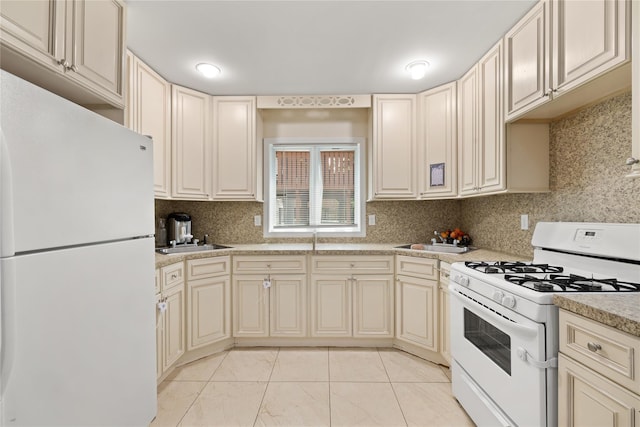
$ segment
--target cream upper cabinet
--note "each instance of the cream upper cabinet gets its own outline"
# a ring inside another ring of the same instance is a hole
[[[457,182],[457,113],[457,84],[454,82],[417,94],[418,152],[419,193],[421,198],[437,198],[456,197],[458,193]]]
[[[210,118],[211,104],[211,99],[209,95],[172,84],[172,193],[174,198],[181,199],[209,199],[211,191],[211,122]]]
[[[187,350],[193,350],[231,337],[231,300],[230,277],[231,268],[229,256],[190,260],[186,261],[187,277]]]
[[[213,184],[212,199],[217,200],[259,200],[261,189],[261,162],[258,158],[258,146],[256,132],[256,97],[236,97],[228,96],[218,97],[214,96],[212,112],[213,121]]]
[[[416,95],[403,94],[405,95],[373,95],[373,128],[371,158],[371,170],[369,190],[369,199],[415,199],[417,195],[416,177],[417,173],[416,127],[415,123],[416,115]]]
[[[463,196],[498,192],[505,189],[505,154],[502,89],[502,42],[500,41],[467,73],[460,79],[458,95],[458,156],[459,194]]]
[[[129,81],[127,109],[128,127],[141,134],[151,136],[153,140],[154,168],[154,190],[156,198],[169,198],[171,194],[171,85],[133,54],[127,53]]]
[[[633,67],[632,79],[633,83],[632,88],[632,150],[631,157],[626,161],[631,164],[631,172],[627,176],[631,178],[640,178],[640,61],[636,60],[631,62]],[[632,27],[633,35],[632,40],[640,40],[640,7],[632,7],[633,18]],[[640,43],[633,43],[633,58],[640,58]]]
[[[506,121],[512,121],[529,112],[527,118],[552,118],[575,109],[630,86],[630,72],[628,68],[612,74],[608,72],[629,61],[631,45],[631,2],[626,0],[542,0],[505,35],[506,65],[505,69],[506,77]],[[570,92],[571,96],[535,111],[531,110]],[[592,84],[579,90],[574,90],[586,83]]]
[[[439,345],[438,334],[438,290],[437,259],[427,259],[397,255],[396,260],[396,328],[396,339],[436,353]]]
[[[504,36],[505,43],[506,119],[510,119],[524,112],[532,109],[548,100],[551,86],[550,77],[550,0],[541,0]]]
[[[85,0],[41,0],[37,1],[3,1],[0,6],[1,21],[2,67],[9,71],[79,103],[86,104],[101,104],[108,103],[120,109],[124,106],[123,91],[125,4],[120,0],[89,1]],[[51,79],[51,72],[65,75],[66,80]],[[43,65],[47,71],[33,68],[33,62]]]

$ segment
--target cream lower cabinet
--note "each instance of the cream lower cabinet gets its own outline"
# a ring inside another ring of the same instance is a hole
[[[160,269],[161,300],[166,304],[166,309],[160,313],[161,318],[159,322],[162,330],[162,334],[161,353],[157,356],[161,359],[162,373],[166,372],[185,352],[185,334],[186,330],[185,325],[185,312],[184,263],[180,262]]]
[[[398,255],[396,261],[396,339],[422,348],[437,353],[439,349],[439,337],[438,330],[439,322],[438,305],[439,293],[437,265],[439,260],[434,259],[402,256]]]
[[[347,337],[388,338],[393,337],[394,328],[393,291],[393,257],[385,256],[330,256],[312,256],[311,261],[312,267],[310,304],[311,308],[311,337]]]
[[[231,268],[229,256],[190,260],[186,261],[187,275],[187,350],[193,350],[231,337],[231,299],[230,278]]]
[[[450,350],[450,330],[449,289],[448,291],[450,272],[450,264],[441,260],[439,263],[439,298],[438,302],[439,314],[439,351],[447,363],[450,364],[451,357]]]
[[[637,374],[640,370],[640,339],[610,327],[560,309],[560,350],[558,372],[558,424],[562,426],[635,427],[640,426],[640,378]]]
[[[307,337],[307,293],[306,256],[233,256],[233,337]]]
[[[4,1],[0,3],[0,62],[4,69],[81,104],[110,104],[118,109],[123,107],[124,82],[123,77],[124,46],[125,4],[119,0],[92,1],[88,0],[43,0],[39,1]],[[63,75],[62,79],[53,77]]]

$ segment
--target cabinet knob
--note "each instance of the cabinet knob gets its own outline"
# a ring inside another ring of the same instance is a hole
[[[63,58],[58,60],[57,59],[57,63],[62,66],[66,69],[68,69],[69,65],[70,64],[66,61],[67,60]]]
[[[75,72],[78,72],[78,68],[74,65],[70,65],[72,66],[68,66],[67,69]]]
[[[633,157],[629,157],[628,159],[627,157],[625,164],[628,166],[632,166],[632,165],[640,163],[640,159],[637,159]]]
[[[177,277],[177,274],[173,273],[175,274],[172,274],[171,278],[174,279],[178,278]]]
[[[601,345],[597,343],[588,342],[587,344],[587,348],[591,351],[593,352],[597,352],[602,349]]]

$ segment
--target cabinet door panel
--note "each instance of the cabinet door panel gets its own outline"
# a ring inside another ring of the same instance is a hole
[[[174,198],[195,199],[209,199],[210,187],[211,148],[210,139],[210,97],[206,94],[173,85],[172,90],[172,155],[173,194]]]
[[[255,199],[256,193],[257,166],[256,155],[255,97],[213,97],[213,199]]]
[[[415,108],[415,95],[375,95],[374,100],[373,159],[373,198],[415,198],[417,194],[415,183],[416,161]]]
[[[67,75],[73,79],[83,81],[90,87],[105,95],[122,101],[123,89],[122,74],[123,70],[124,48],[123,30],[124,26],[124,4],[117,0],[100,1],[74,0],[72,4],[72,18],[73,25],[67,25],[67,56],[71,55],[70,64],[76,68]]]
[[[189,318],[188,329],[188,351],[230,337],[230,309],[229,305],[230,297],[229,293],[230,283],[228,275],[214,278],[195,280],[188,283]]]
[[[350,282],[347,278],[339,276],[316,276],[312,281],[311,309],[312,325],[311,336],[337,337],[344,336],[351,336],[352,332],[351,290],[351,286]]]
[[[387,276],[358,276],[353,283],[354,288],[353,327],[353,337],[393,337],[393,277],[389,275]]]
[[[458,90],[458,178],[459,192],[461,195],[474,193],[476,189],[477,174],[476,169],[476,161],[478,118],[477,95],[478,97],[477,84],[477,68],[474,67],[462,77],[459,83]]]
[[[432,351],[437,351],[438,342],[436,333],[438,329],[437,302],[437,295],[438,289],[437,282],[405,276],[398,276],[396,292],[396,337]]]
[[[164,329],[164,355],[163,359],[164,365],[163,370],[167,369],[179,359],[185,351],[185,332],[184,315],[185,311],[184,286],[176,286],[163,295],[166,298],[167,308],[164,314],[165,318]]]
[[[553,67],[554,65],[554,89],[563,92],[569,90],[599,73],[627,59],[627,51],[626,36],[627,30],[626,10],[628,2],[616,0],[595,0],[591,1],[570,1],[554,2],[554,29],[555,45]]]
[[[287,276],[271,276],[270,301],[271,306],[270,313],[270,336],[295,337],[302,337],[306,336],[306,307],[307,303],[306,284],[306,276],[302,275],[291,275]]]
[[[269,291],[263,287],[263,282],[264,278],[261,276],[235,276],[233,280],[233,337],[266,337],[269,333]]]

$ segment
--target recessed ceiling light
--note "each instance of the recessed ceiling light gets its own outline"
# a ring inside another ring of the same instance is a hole
[[[195,68],[206,77],[209,78],[213,78],[221,74],[221,70],[217,66],[207,63],[198,63]]]
[[[424,60],[417,60],[410,63],[406,66],[405,70],[410,73],[412,79],[417,80],[422,79],[426,74],[426,72],[430,64]]]

